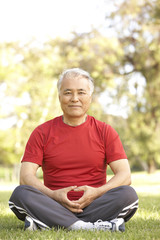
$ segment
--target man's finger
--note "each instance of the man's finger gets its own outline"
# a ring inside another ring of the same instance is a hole
[[[68,191],[66,192],[73,190],[77,188],[77,186],[71,186],[64,188]]]
[[[73,202],[80,205],[86,202],[87,200],[87,198],[83,195],[81,198]]]
[[[81,209],[69,208],[68,207],[69,210],[75,213],[82,213],[84,211]]]
[[[82,208],[80,208],[80,204],[71,202],[72,201],[69,201],[66,203],[62,205],[65,206],[67,208],[71,211],[77,213],[79,213],[83,212]]]
[[[76,192],[81,191],[85,191],[86,189],[86,187],[85,186],[82,186],[74,188],[74,191],[78,191]]]
[[[80,204],[79,203],[75,201],[71,201],[67,198],[65,202],[65,204],[72,208],[79,209],[80,209]]]

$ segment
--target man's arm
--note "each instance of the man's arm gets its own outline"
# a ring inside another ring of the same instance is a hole
[[[131,183],[131,173],[129,164],[127,159],[119,159],[121,160],[114,161],[109,164],[110,167],[114,174],[114,175],[106,184],[99,188],[100,192],[100,194],[103,194],[109,190],[116,187],[124,185],[130,185]]]
[[[77,201],[76,202],[80,204],[80,206],[82,209],[90,204],[92,201],[101,196],[108,191],[113,188],[124,185],[130,185],[131,183],[131,176],[130,167],[127,159],[120,159],[109,164],[114,174],[114,175],[107,183],[100,187],[96,188],[86,186],[79,187],[73,191],[84,191],[84,195]]]
[[[20,175],[20,184],[23,185],[28,185],[33,187],[39,190],[46,195],[55,200],[65,207],[69,209],[70,211],[78,213],[82,212],[82,209],[80,209],[79,204],[71,201],[67,198],[67,193],[72,190],[73,190],[78,186],[73,186],[57,190],[54,190],[54,191],[45,186],[36,176],[37,171],[39,167],[39,165],[31,162],[22,162],[21,166]]]
[[[43,183],[37,178],[36,174],[39,167],[39,165],[35,163],[29,162],[22,162],[20,172],[20,185],[28,185],[33,187],[39,190],[48,196],[52,197],[52,192],[49,188],[45,187]]]

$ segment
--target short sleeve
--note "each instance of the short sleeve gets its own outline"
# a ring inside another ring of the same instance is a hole
[[[31,162],[35,163],[39,165],[42,165],[43,157],[43,134],[40,128],[41,127],[37,127],[32,133],[26,145],[25,151],[21,162]]]
[[[105,136],[105,141],[106,157],[106,161],[108,165],[110,162],[122,159],[127,159],[127,156],[123,147],[122,143],[118,134],[110,125],[106,125]]]

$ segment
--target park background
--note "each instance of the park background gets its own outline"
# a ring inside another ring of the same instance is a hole
[[[66,0],[38,0],[0,0],[0,131],[0,191],[11,191],[18,183],[20,161],[23,155],[26,143],[31,133],[36,126],[61,114],[58,99],[56,85],[60,74],[64,69],[78,67],[88,71],[95,81],[95,90],[89,114],[113,126],[119,134],[128,157],[133,175],[133,183],[139,193],[143,195],[142,202],[146,199],[152,199],[152,206],[146,205],[146,210],[150,206],[155,215],[146,212],[144,219],[153,219],[159,230],[160,207],[157,203],[160,195],[160,66],[160,0]],[[139,239],[144,239],[139,235]]]
[[[14,174],[23,154],[25,145],[33,129],[38,125],[61,114],[58,101],[56,84],[60,74],[63,70],[68,68],[79,67],[89,72],[95,81],[95,90],[92,104],[89,113],[98,119],[112,125],[118,132],[125,148],[132,170],[143,170],[151,173],[160,167],[160,4],[160,0],[122,1],[95,1],[61,1],[27,1],[10,0],[0,1],[1,9],[0,67],[0,166],[14,168]],[[10,174],[6,171],[3,177],[8,178]]]

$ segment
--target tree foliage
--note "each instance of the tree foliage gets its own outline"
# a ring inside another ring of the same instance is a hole
[[[127,95],[127,100],[130,107],[130,113],[127,121],[128,125],[128,128],[126,136],[128,151],[131,158],[135,161],[135,157],[138,165],[142,165],[146,164],[146,168],[151,172],[160,162],[160,105],[159,106],[160,98],[160,22],[159,18],[160,10],[160,0],[152,0],[132,1],[128,0],[117,4],[117,0],[115,11],[109,16],[113,19],[112,26],[116,31],[119,42],[124,54],[120,60],[117,70],[123,79],[121,88],[126,90],[122,93]],[[131,83],[132,85],[132,92],[131,89]]]

